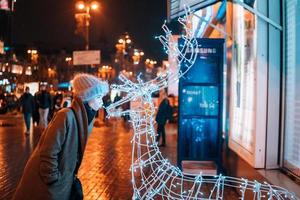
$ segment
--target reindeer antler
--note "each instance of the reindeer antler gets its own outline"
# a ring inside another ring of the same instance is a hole
[[[172,56],[177,60],[178,66],[176,73],[171,72],[170,70],[167,71],[166,76],[161,79],[158,83],[160,89],[161,89],[167,86],[164,82],[168,79],[177,81],[181,77],[193,66],[197,57],[197,51],[198,43],[196,38],[195,38],[191,28],[187,26],[191,23],[189,18],[190,14],[189,8],[185,8],[185,16],[178,19],[179,23],[183,26],[186,34],[181,36],[182,41],[183,39],[183,44],[180,46],[178,46],[177,42],[171,41],[172,33],[167,26],[165,21],[162,27],[166,35],[161,35],[157,37],[164,47],[164,48],[168,54],[174,52]]]

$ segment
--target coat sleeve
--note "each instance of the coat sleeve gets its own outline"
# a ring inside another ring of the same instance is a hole
[[[61,152],[66,136],[68,127],[67,118],[67,112],[58,112],[57,114],[48,127],[44,133],[45,135],[42,142],[40,150],[40,163],[39,172],[42,179],[44,183],[49,184],[56,182],[60,178],[60,173],[58,164],[59,154]]]
[[[168,119],[171,120],[173,119],[173,107],[170,105],[168,105]]]

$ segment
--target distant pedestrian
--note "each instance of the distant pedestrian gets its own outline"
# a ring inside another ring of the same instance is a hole
[[[122,106],[121,105],[123,111],[131,109],[130,108],[130,101],[123,103]],[[128,114],[124,115],[122,117],[125,123],[126,122],[130,120],[130,115]]]
[[[111,103],[110,95],[108,94],[103,97],[103,102],[104,110],[103,108],[104,111],[103,122],[106,122],[107,120],[107,114],[108,114],[106,109],[105,108],[109,106]]]
[[[69,96],[65,96],[62,101],[61,106],[61,108],[66,108],[71,106],[72,98]]]
[[[37,102],[39,109],[39,114],[40,118],[39,123],[40,127],[45,128],[43,129],[47,128],[48,122],[49,109],[51,108],[52,103],[52,99],[50,94],[46,89],[46,85],[41,85],[40,87],[40,91],[37,95]]]
[[[165,146],[166,144],[165,126],[168,121],[171,120],[172,116],[172,107],[171,107],[168,99],[165,93],[163,93],[163,98],[159,106],[158,111],[156,116],[157,128],[157,133],[158,135],[155,141],[159,143],[160,139],[161,136],[162,138],[162,142],[160,146]]]
[[[51,120],[52,118],[62,107],[61,107],[63,96],[62,92],[60,91],[58,91],[53,97],[53,106],[51,110],[49,115],[50,117]]]
[[[117,102],[123,98],[117,93],[115,97],[114,98],[113,103]],[[120,105],[115,108],[119,108],[122,106]]]
[[[39,113],[39,109],[37,101],[37,96],[39,92],[36,92],[34,95],[34,110],[32,118],[33,118],[33,125],[36,126],[39,124],[39,117],[40,119]]]
[[[81,183],[77,177],[78,170],[81,164],[87,141],[93,127],[93,123],[96,112],[102,107],[102,98],[108,91],[108,84],[89,74],[78,74],[73,80],[73,84],[75,92],[75,96],[70,108],[63,108],[56,114],[43,134],[36,148],[29,159],[25,167],[24,171],[13,198],[15,200],[58,200],[83,199]]]
[[[26,124],[26,130],[25,134],[29,135],[30,131],[30,127],[32,115],[34,112],[34,106],[35,108],[34,102],[34,98],[30,93],[30,88],[26,86],[25,91],[20,98],[20,103],[22,108],[22,112],[24,116],[25,126]]]

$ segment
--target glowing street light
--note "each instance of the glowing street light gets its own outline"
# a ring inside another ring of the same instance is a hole
[[[134,53],[132,57],[133,63],[134,65],[138,65],[140,62],[143,55],[144,57],[144,52],[137,49],[134,49]]]
[[[85,8],[85,3],[82,1],[78,1],[76,5],[76,7],[80,10],[86,9]]]
[[[67,62],[71,61],[73,59],[70,57],[66,57],[65,60]]]
[[[126,43],[129,44],[131,43],[131,39],[126,39]]]
[[[92,10],[97,10],[99,7],[99,3],[96,1],[92,1],[94,2],[91,2],[90,6]]]
[[[37,63],[38,57],[38,51],[35,49],[29,49],[28,48],[27,53],[29,57],[31,62],[36,63]]]

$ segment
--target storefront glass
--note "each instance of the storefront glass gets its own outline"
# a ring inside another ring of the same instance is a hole
[[[285,116],[284,139],[284,153],[283,166],[290,171],[296,175],[300,177],[300,94],[300,27],[300,0],[285,0],[285,31],[285,58],[286,56],[285,65],[286,66],[285,73]]]
[[[232,13],[227,13],[232,16],[232,40],[229,41],[232,46],[231,72],[230,77],[231,77],[230,96],[230,121],[229,146],[242,157],[254,166],[256,143],[255,145],[256,131],[255,126],[256,106],[257,71],[256,58],[257,27],[255,15],[247,10],[242,6],[238,4],[232,4]]]
[[[222,16],[222,5],[220,1],[218,3],[196,11],[193,20],[193,28],[196,36],[201,38],[205,37],[214,38],[226,38],[227,51],[226,56],[227,68],[224,69],[224,98],[224,113],[228,112],[230,116],[223,116],[224,119],[229,117],[229,147],[255,167],[262,167],[256,163],[260,155],[257,155],[256,150],[258,147],[256,143],[257,133],[256,126],[257,104],[257,37],[257,19],[254,14],[249,11],[239,4],[227,2],[226,7],[226,13],[224,13],[224,18],[218,19],[218,16]],[[254,1],[244,3],[254,8]],[[218,27],[213,29],[207,22]],[[227,124],[223,124],[223,128],[228,126]],[[230,35],[223,35],[224,32]],[[227,99],[230,102],[227,104]],[[202,18],[200,20],[198,16]]]

